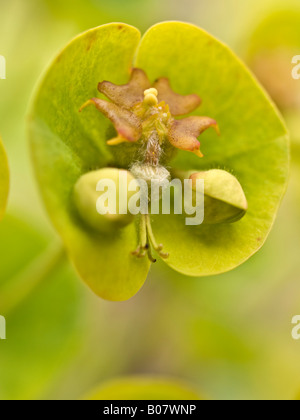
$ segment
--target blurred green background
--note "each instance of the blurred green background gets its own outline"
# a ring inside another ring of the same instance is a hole
[[[300,342],[291,338],[292,316],[300,314],[300,140],[300,105],[293,98],[300,91],[300,81],[291,81],[292,56],[300,53],[300,1],[252,0],[186,0],[109,0],[0,0],[0,53],[7,59],[7,80],[0,80],[0,132],[8,154],[11,171],[11,189],[8,213],[0,226],[0,314],[7,318],[7,341],[0,341],[0,399],[78,399],[111,379],[132,376],[163,377],[182,381],[198,393],[213,399],[295,399],[300,389]],[[197,24],[225,42],[253,68],[283,112],[292,134],[292,164],[290,185],[275,226],[264,248],[248,262],[230,273],[210,278],[189,278],[175,273],[162,263],[153,266],[145,286],[137,296],[125,303],[111,303],[100,300],[78,279],[71,266],[56,251],[57,237],[49,222],[38,194],[31,166],[26,137],[26,114],[33,89],[44,69],[54,56],[72,37],[89,28],[113,21],[121,21],[137,26],[143,33],[150,25],[164,20],[182,20]],[[50,253],[55,263],[46,279],[39,282],[44,261]],[[281,82],[292,101],[283,100],[274,94],[273,85]],[[281,74],[277,72],[279,64],[287,56],[289,61],[283,64]]]

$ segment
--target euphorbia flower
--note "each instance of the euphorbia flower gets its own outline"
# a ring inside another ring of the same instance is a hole
[[[200,106],[201,100],[198,95],[194,94],[184,96],[173,92],[167,78],[159,78],[152,87],[144,71],[140,69],[133,68],[129,83],[119,86],[107,81],[100,82],[97,89],[109,98],[114,104],[95,97],[82,106],[83,108],[90,104],[94,104],[99,111],[112,121],[119,136],[107,141],[108,145],[116,145],[126,142],[136,142],[140,140],[148,143],[150,135],[157,137],[156,141],[162,148],[167,139],[172,146],[185,151],[191,151],[201,158],[200,144],[197,139],[200,134],[210,127],[218,127],[216,121],[208,117],[195,116],[177,121],[172,117],[188,114]],[[160,157],[157,152],[153,158],[149,152],[145,158],[145,163],[158,164]]]
[[[197,276],[220,273],[232,269],[243,262],[262,246],[273,223],[278,206],[286,186],[288,155],[286,130],[276,110],[250,73],[228,48],[200,29],[192,25],[176,22],[157,24],[147,32],[141,42],[139,33],[135,28],[122,24],[105,25],[85,33],[73,41],[55,60],[38,91],[31,116],[30,131],[34,163],[47,209],[80,275],[99,296],[112,300],[125,300],[134,295],[144,283],[151,264],[148,258],[136,258],[132,253],[138,242],[137,256],[142,257],[148,253],[151,261],[155,258],[150,249],[157,251],[172,268],[187,275]],[[206,215],[202,226],[185,226],[183,215],[138,216],[124,220],[122,216],[98,222],[94,218],[97,177],[109,173],[113,180],[124,169],[134,178],[177,177],[193,180],[204,179]],[[208,126],[217,129],[217,122],[220,127],[220,137],[210,129],[201,135],[201,151],[198,137]],[[82,104],[95,106],[78,113]]]
[[[152,86],[144,71],[135,67],[132,71],[129,83],[119,86],[107,81],[100,82],[97,89],[109,98],[113,103],[97,98],[92,98],[82,106],[81,110],[91,104],[111,120],[118,134],[117,136],[107,141],[108,145],[114,146],[128,142],[138,143],[139,152],[137,157],[138,163],[133,160],[133,164],[129,168],[132,174],[138,179],[142,178],[148,182],[157,178],[160,182],[162,176],[168,178],[170,174],[161,165],[162,156],[166,159],[169,144],[178,149],[195,153],[199,157],[204,157],[200,151],[200,143],[197,138],[209,127],[214,127],[218,133],[217,122],[210,117],[194,116],[175,121],[174,116],[180,116],[194,111],[202,103],[200,98],[197,94],[183,95],[178,94],[173,91],[167,78],[159,78]],[[169,254],[163,252],[163,244],[157,244],[152,231],[150,217],[141,215],[140,232],[140,237],[138,249],[133,254],[139,257],[145,256],[147,251],[150,261],[155,262],[151,252],[151,247],[163,258],[168,258]],[[81,190],[83,196],[85,191]]]

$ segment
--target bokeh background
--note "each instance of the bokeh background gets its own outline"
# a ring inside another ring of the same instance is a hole
[[[292,56],[300,54],[300,1],[276,0],[144,0],[0,0],[0,53],[7,59],[7,80],[0,80],[0,132],[9,157],[11,172],[11,189],[8,212],[0,227],[0,314],[7,318],[7,341],[0,341],[0,399],[77,399],[89,394],[91,390],[114,379],[127,377],[166,378],[170,381],[181,381],[201,396],[213,399],[296,399],[300,392],[300,342],[291,339],[292,317],[300,312],[300,81],[291,80]],[[31,166],[26,136],[26,115],[33,89],[45,67],[62,47],[79,32],[104,23],[119,21],[134,25],[143,32],[151,25],[164,20],[182,20],[197,24],[228,44],[253,70],[277,103],[286,119],[292,138],[292,160],[290,185],[272,233],[263,249],[249,261],[231,273],[209,278],[190,278],[175,273],[161,262],[153,266],[144,288],[130,302],[110,303],[99,299],[79,280],[70,264],[56,252],[58,239],[49,222],[38,194]],[[49,254],[53,253],[56,263],[45,277],[43,271]]]

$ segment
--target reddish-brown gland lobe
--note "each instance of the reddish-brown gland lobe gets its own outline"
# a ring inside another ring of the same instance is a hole
[[[125,141],[136,142],[142,138],[147,140],[153,133],[159,140],[161,146],[166,139],[173,146],[179,149],[192,152],[201,157],[200,143],[196,138],[207,129],[213,126],[218,133],[217,122],[209,117],[193,116],[176,121],[173,117],[187,114],[195,110],[202,102],[197,94],[181,95],[173,91],[167,78],[161,78],[156,80],[152,88],[149,79],[143,70],[136,68],[132,70],[130,81],[126,84],[119,86],[107,81],[100,82],[97,89],[108,98],[111,103],[95,97],[83,105],[82,109],[86,106],[92,104],[112,122],[118,134],[116,138],[108,141],[108,145],[116,145]],[[157,120],[157,124],[153,124],[153,120]],[[151,130],[157,131],[152,133]]]
[[[208,117],[194,116],[189,117],[181,120],[173,120],[170,127],[168,135],[168,140],[173,146],[182,150],[190,151],[196,153],[199,157],[203,156],[200,151],[200,144],[197,139],[201,133],[203,133],[207,128],[214,127],[218,133],[218,126],[216,121]]]
[[[188,114],[198,108],[201,103],[201,100],[199,96],[195,94],[185,95],[184,96],[176,93],[171,88],[169,80],[166,78],[160,78],[154,83],[153,87],[158,90],[158,102],[164,101],[169,106],[172,116],[179,116]]]
[[[97,98],[93,98],[83,106],[84,107],[90,104],[94,104],[96,108],[106,116],[113,124],[119,136],[125,140],[123,141],[135,142],[139,140],[142,134],[142,126],[141,122],[137,116],[133,113],[110,102]]]
[[[143,101],[144,97],[144,91],[152,86],[151,85],[144,71],[140,69],[135,68],[132,70],[131,77],[129,83],[122,85],[116,85],[110,82],[106,81],[99,83],[98,88],[99,92],[103,93],[106,97],[119,106],[126,109],[130,109],[139,103]]]

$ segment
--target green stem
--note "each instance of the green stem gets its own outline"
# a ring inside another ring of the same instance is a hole
[[[152,230],[151,222],[150,217],[149,215],[145,216],[147,217],[146,221],[147,227],[148,236],[151,243],[156,251],[162,249],[162,245],[158,245],[156,242],[156,240]]]
[[[147,230],[146,221],[146,217],[145,215],[141,215],[140,226],[140,245],[142,249],[145,249],[147,245]]]
[[[0,290],[0,311],[2,315],[6,316],[11,312],[31,294],[35,290],[37,286],[45,280],[65,258],[65,251],[61,244],[56,242],[57,243],[51,245],[19,274],[7,282]]]
[[[151,262],[156,262],[156,259],[152,256],[152,252],[151,248],[153,248],[161,257],[165,259],[169,257],[169,254],[162,252],[163,246],[162,244],[158,245],[157,243],[152,229],[150,216],[149,214],[145,215],[140,215],[139,241],[138,248],[131,254],[143,259],[148,253],[148,257]]]
[[[148,214],[146,217],[146,224],[148,237],[150,242],[154,249],[163,259],[167,259],[169,256],[169,254],[167,253],[162,252],[163,246],[162,244],[157,244],[152,228],[151,221],[151,216]]]

